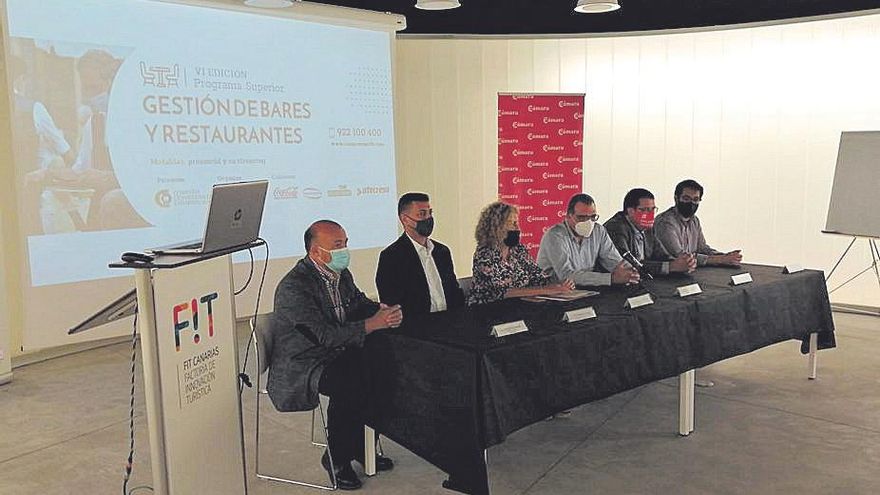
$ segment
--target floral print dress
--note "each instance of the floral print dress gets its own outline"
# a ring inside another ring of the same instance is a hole
[[[473,258],[473,281],[471,291],[468,298],[468,304],[483,304],[503,299],[505,292],[509,289],[545,285],[550,281],[550,275],[541,270],[524,246],[520,244],[511,248],[506,261],[501,258],[501,249],[492,247],[478,247]]]

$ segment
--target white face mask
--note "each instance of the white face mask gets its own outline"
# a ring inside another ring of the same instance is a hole
[[[574,230],[577,235],[584,237],[589,237],[593,231],[595,223],[591,220],[587,220],[589,221],[579,222],[575,224]]]

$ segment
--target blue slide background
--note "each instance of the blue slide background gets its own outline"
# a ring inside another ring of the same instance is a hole
[[[41,44],[62,48],[83,43],[126,54],[110,90],[105,136],[117,181],[130,204],[152,227],[135,229],[38,235],[27,238],[31,283],[34,287],[124,275],[105,268],[120,253],[202,236],[210,188],[213,183],[266,178],[271,180],[261,234],[272,244],[272,258],[303,255],[302,230],[316,218],[331,218],[345,225],[352,249],[386,246],[397,234],[395,207],[396,198],[390,33],[173,4],[130,0],[10,0],[8,4],[9,36],[37,40]],[[233,141],[196,142],[190,126],[221,132],[242,128],[250,130],[288,128],[288,139],[271,143],[238,136]],[[216,102],[227,102],[231,108],[252,108],[243,115],[217,115]],[[296,109],[292,114],[263,114],[261,108],[282,108]],[[202,102],[181,113],[171,102]]]

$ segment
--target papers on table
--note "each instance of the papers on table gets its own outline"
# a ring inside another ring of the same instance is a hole
[[[573,291],[550,295],[534,296],[534,299],[554,301],[571,301],[583,298],[594,296],[599,294],[599,292],[587,290],[573,290]]]

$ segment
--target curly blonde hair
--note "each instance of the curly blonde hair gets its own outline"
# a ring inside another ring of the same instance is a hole
[[[478,247],[495,247],[500,246],[507,234],[507,222],[511,215],[519,213],[517,207],[500,201],[496,201],[486,206],[481,212],[475,231],[475,236]]]

